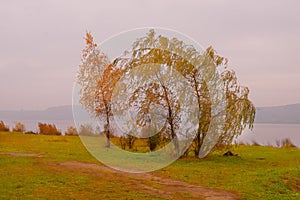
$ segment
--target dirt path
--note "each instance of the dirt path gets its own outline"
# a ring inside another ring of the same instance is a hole
[[[92,164],[75,161],[71,161],[69,162],[55,163],[55,164],[68,170],[72,170],[76,171],[80,170],[100,176],[111,176],[111,178],[120,177],[121,180],[125,180],[124,183],[138,189],[143,192],[151,194],[156,194],[163,197],[170,199],[196,199],[219,200],[233,200],[242,199],[237,195],[223,190],[219,190],[201,186],[189,184],[189,183],[159,176],[149,173],[136,174],[126,173],[114,170],[108,167],[102,165]]]
[[[43,155],[41,154],[25,153],[11,152],[0,152],[0,154],[12,156],[23,157],[43,157]]]

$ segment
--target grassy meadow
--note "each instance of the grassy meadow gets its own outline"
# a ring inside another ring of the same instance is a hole
[[[169,199],[156,192],[152,192],[137,186],[139,177],[129,179],[126,174],[122,175],[94,166],[103,166],[90,155],[82,144],[78,136],[62,136],[28,135],[20,133],[0,132],[0,199],[145,199]],[[205,186],[228,191],[236,194],[243,199],[300,199],[300,148],[282,148],[255,146],[246,146],[242,145],[233,150],[238,156],[227,157],[222,156],[222,152],[214,152],[204,159],[186,158],[178,160],[171,165],[160,170],[150,173],[151,175],[169,179],[180,180],[191,184]],[[164,191],[162,187],[149,181],[149,187]],[[88,163],[94,170],[83,167],[79,163]],[[185,195],[186,199],[190,199],[189,193]],[[75,163],[73,166],[65,163]]]

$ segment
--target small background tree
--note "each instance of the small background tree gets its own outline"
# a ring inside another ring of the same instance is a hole
[[[17,122],[14,128],[13,127],[13,132],[20,132],[24,133],[25,131],[25,125],[22,123],[21,122]]]
[[[104,118],[104,125],[103,127],[105,135],[107,139],[107,147],[110,148],[111,122],[110,124],[112,114],[111,107],[111,99],[113,88],[113,86],[115,83],[119,73],[118,68],[116,71],[113,65],[109,63],[107,56],[98,49],[98,45],[94,41],[92,36],[90,33],[86,33],[85,42],[86,40],[86,45],[82,53],[82,60],[77,77],[77,83],[81,85],[80,96],[80,103],[89,111],[91,115],[95,117]]]
[[[74,136],[78,135],[77,129],[74,127],[73,126],[69,126],[66,132],[65,133],[66,136]]]
[[[90,124],[82,124],[81,126],[80,124],[79,133],[81,135],[86,135],[84,136],[93,135],[95,134],[95,132],[92,125]]]

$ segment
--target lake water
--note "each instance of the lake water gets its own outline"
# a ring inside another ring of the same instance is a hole
[[[250,144],[254,142],[258,143],[262,145],[269,145],[276,146],[276,142],[286,139],[290,139],[294,145],[300,147],[300,124],[255,124],[253,130],[246,129],[238,139],[241,142],[245,143]],[[46,123],[55,124],[57,128],[64,132],[66,131],[69,126],[74,126],[74,120],[41,120],[37,121],[33,120],[20,120],[25,126],[26,130],[32,130],[38,133],[38,122]],[[18,121],[3,121],[12,129]]]
[[[10,127],[11,131],[12,129],[15,125],[18,122],[22,122],[25,126],[26,131],[31,131],[38,132],[38,123],[41,122],[41,123],[54,124],[57,128],[63,132],[65,132],[68,128],[70,126],[75,126],[73,120],[18,120],[20,121],[16,120],[12,121],[13,120],[3,120],[5,124],[6,124]]]
[[[239,141],[243,142],[244,143],[250,143],[250,144],[254,142],[264,145],[276,146],[276,141],[281,141],[285,139],[290,139],[294,145],[300,147],[300,124],[254,124],[254,127],[252,131],[248,129],[244,130],[243,134],[239,137]]]

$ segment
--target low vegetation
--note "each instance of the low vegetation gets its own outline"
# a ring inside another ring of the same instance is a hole
[[[58,130],[54,124],[38,123],[39,130],[39,134],[44,135],[60,135],[62,134],[60,130]]]
[[[65,133],[66,136],[74,136],[78,135],[77,129],[74,127],[73,126],[69,126],[66,132]]]
[[[19,122],[18,121],[13,129],[13,132],[23,132],[21,133],[25,132],[25,125],[23,123]]]
[[[1,120],[0,123],[0,131],[10,131],[9,127]]]

